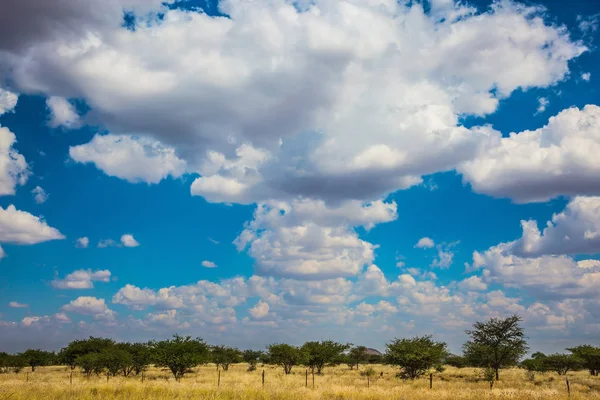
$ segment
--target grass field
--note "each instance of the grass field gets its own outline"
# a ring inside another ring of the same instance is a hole
[[[502,370],[500,379],[491,391],[487,382],[478,379],[478,370],[468,368],[460,369],[449,367],[442,373],[435,373],[433,379],[433,389],[429,390],[429,376],[413,381],[403,381],[395,378],[396,370],[386,366],[374,365],[377,375],[367,388],[367,378],[345,367],[326,368],[322,376],[315,375],[315,386],[313,390],[310,374],[307,389],[304,368],[294,368],[292,375],[284,376],[281,368],[265,366],[265,387],[261,382],[262,366],[253,372],[247,372],[245,363],[230,366],[229,372],[222,371],[219,387],[216,368],[210,365],[197,368],[177,383],[166,370],[152,368],[145,373],[145,382],[141,382],[141,377],[111,377],[108,382],[105,376],[86,378],[76,370],[73,375],[73,384],[69,383],[70,370],[64,367],[40,367],[34,373],[0,374],[0,400],[77,399],[126,399],[131,400],[154,399],[295,399],[299,400],[322,399],[385,399],[403,400],[472,399],[600,399],[600,377],[592,377],[585,371],[568,374],[572,397],[568,397],[565,378],[553,373],[538,374],[533,381],[528,380],[524,370],[518,369]],[[379,377],[379,372],[384,372],[384,377]]]

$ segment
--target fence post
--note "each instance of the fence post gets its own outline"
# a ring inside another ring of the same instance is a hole
[[[26,382],[28,382],[28,378],[29,372],[26,372]]]
[[[566,379],[566,382],[568,393],[569,398],[571,396],[570,385],[568,379],[569,378],[564,378]]]
[[[220,387],[220,376],[221,374],[219,369],[218,374],[218,387]]]
[[[315,384],[315,380],[314,369],[312,369],[312,386],[314,390]]]
[[[109,377],[110,377],[109,373],[107,373],[107,384],[109,381]]]
[[[430,380],[429,384],[430,382],[430,389],[432,389],[433,375],[434,374],[430,373],[429,382]]]
[[[70,376],[70,385],[72,385],[72,378],[73,372],[71,369]]]
[[[368,389],[370,386],[370,377],[371,376],[367,375]]]
[[[144,371],[142,371],[142,384],[144,381]]]
[[[263,368],[262,375],[262,386],[264,389],[265,381],[265,372]]]
[[[305,373],[305,387],[308,387],[308,371],[306,368]]]

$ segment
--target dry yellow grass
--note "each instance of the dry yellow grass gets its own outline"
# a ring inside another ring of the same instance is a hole
[[[5,374],[0,375],[0,400],[81,399],[107,400],[120,399],[134,400],[151,399],[288,399],[292,400],[335,399],[391,399],[398,400],[509,399],[522,400],[569,399],[564,378],[552,373],[537,375],[534,382],[527,380],[524,370],[514,369],[501,371],[501,381],[497,382],[491,392],[487,382],[477,381],[478,371],[474,369],[458,369],[449,367],[445,372],[434,374],[433,389],[429,390],[429,377],[412,381],[402,381],[394,377],[396,370],[387,366],[374,365],[378,375],[367,388],[367,378],[344,367],[327,368],[323,376],[315,376],[315,389],[312,388],[312,378],[309,374],[309,387],[305,388],[305,369],[296,367],[290,376],[283,375],[281,368],[265,367],[265,388],[261,383],[262,367],[253,372],[246,372],[246,365],[238,364],[231,367],[229,371],[221,373],[221,385],[217,388],[217,372],[214,366],[204,366],[197,368],[180,382],[176,382],[167,371],[153,368],[146,372],[144,382],[138,377],[111,377],[107,383],[106,376],[86,378],[77,371],[73,374],[73,385],[69,384],[69,370],[64,367],[51,367],[39,368],[35,373]],[[584,371],[568,374],[571,385],[571,399],[600,399],[600,377],[591,377]],[[384,378],[378,377],[383,370]]]

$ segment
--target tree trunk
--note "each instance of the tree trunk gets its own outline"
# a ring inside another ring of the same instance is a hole
[[[499,368],[495,368],[495,371],[496,381],[500,380],[499,379]]]

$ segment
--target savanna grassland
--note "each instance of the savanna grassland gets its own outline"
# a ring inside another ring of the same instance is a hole
[[[76,369],[73,373],[72,384],[70,384],[70,369],[66,367],[39,367],[34,373],[23,371],[17,374],[0,374],[0,400],[81,399],[85,400],[114,399],[140,400],[145,399],[281,399],[300,400],[323,399],[392,399],[396,400],[489,399],[541,400],[546,399],[600,399],[600,377],[592,377],[585,371],[568,373],[572,396],[568,396],[565,377],[549,372],[536,374],[533,381],[527,377],[525,370],[517,368],[502,370],[500,378],[491,390],[478,369],[447,367],[445,371],[433,374],[433,388],[429,390],[429,376],[412,380],[402,380],[395,377],[397,370],[389,366],[375,365],[376,376],[370,378],[370,382],[356,370],[341,366],[326,368],[321,376],[315,375],[314,389],[310,373],[306,384],[305,368],[294,368],[291,375],[284,375],[282,368],[266,365],[253,372],[247,372],[247,364],[237,364],[230,366],[229,371],[220,371],[220,386],[216,368],[209,364],[194,369],[177,383],[169,371],[151,367],[144,375],[144,383],[140,376],[116,377],[95,376],[87,378]],[[263,389],[261,375],[265,370],[265,384]]]

